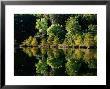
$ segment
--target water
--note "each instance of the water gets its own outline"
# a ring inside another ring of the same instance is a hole
[[[14,58],[14,75],[17,76],[97,76],[97,53],[96,49],[76,49],[72,48],[64,49],[48,48],[44,48],[29,47],[25,48],[17,48],[15,49]]]

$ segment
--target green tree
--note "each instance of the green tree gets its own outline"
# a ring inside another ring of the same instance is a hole
[[[93,25],[97,25],[97,15],[95,14],[80,14],[76,15],[76,18],[78,22],[81,27],[82,33],[87,33],[88,31],[88,26],[92,24]]]
[[[40,30],[38,31],[45,34],[47,30],[48,26],[48,24],[47,19],[43,18],[39,19],[37,19],[36,22],[36,29]]]
[[[67,45],[74,45],[74,41],[75,35],[74,36],[72,32],[69,32],[65,35],[65,39],[63,43]]]
[[[96,25],[97,23],[97,15],[95,14],[84,14],[83,17],[84,18],[87,20],[89,26],[91,24]]]
[[[73,34],[80,33],[81,33],[81,27],[75,17],[71,17],[67,20],[66,24],[66,28],[67,32],[72,32]]]
[[[33,39],[32,36],[29,36],[29,38],[25,40],[25,44],[28,46],[30,46]]]
[[[81,35],[75,35],[75,40],[74,38],[75,45],[78,45],[79,46],[83,44],[83,40]]]
[[[37,46],[38,44],[38,43],[35,37],[34,36],[31,42],[31,46]]]
[[[23,41],[21,45],[22,46],[37,46],[38,44],[38,43],[35,37],[29,36],[29,38]]]
[[[53,43],[55,44],[59,44],[60,43],[59,38],[55,36],[54,39]]]
[[[88,33],[86,33],[84,39],[84,45],[89,46],[93,46],[94,44],[94,38],[92,34]]]
[[[97,33],[97,26],[96,25],[92,25],[92,24],[88,26],[88,32],[89,32],[94,35]]]
[[[49,18],[52,24],[58,24],[63,25],[64,30],[65,28],[65,22],[68,18],[70,15],[71,14],[49,14]]]
[[[49,35],[49,37],[58,37],[58,38],[61,42],[63,38],[64,40],[65,33],[64,35],[64,30],[63,30],[61,25],[57,24],[52,24],[47,30],[47,35]]]
[[[54,37],[50,36],[49,36],[47,40],[47,41],[49,45],[53,44]]]

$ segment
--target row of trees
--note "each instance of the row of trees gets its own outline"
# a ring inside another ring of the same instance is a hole
[[[96,46],[97,44],[97,18],[96,14],[70,14],[66,15],[60,14],[34,14],[35,17],[36,15],[36,27],[35,25],[36,32],[34,36],[33,37],[34,40],[35,38],[37,39],[33,41],[36,41],[37,45],[42,45],[49,44],[47,45],[58,44],[74,45],[83,46]],[[27,47],[30,43],[30,40],[29,42],[24,41],[23,44],[23,45],[27,45]]]

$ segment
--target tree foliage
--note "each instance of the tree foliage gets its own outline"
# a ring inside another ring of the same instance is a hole
[[[92,45],[92,47],[95,43],[94,42],[94,38],[92,34],[88,33],[86,35],[85,33],[84,40],[84,45],[88,46]]]
[[[50,38],[53,37],[54,38],[54,42],[56,42],[56,39],[58,41],[59,39],[62,43],[62,41],[64,38],[65,34],[64,30],[63,30],[61,25],[57,24],[52,24],[47,30],[47,34]]]
[[[21,45],[22,46],[37,46],[38,44],[38,43],[35,37],[29,36],[29,38],[23,41]]]
[[[53,36],[54,38],[54,36],[61,37],[59,36],[63,33],[62,26],[58,24],[52,24],[47,30],[47,35],[51,36],[49,37]]]
[[[66,28],[67,32],[72,32],[74,34],[81,32],[81,27],[75,17],[71,17],[67,20],[66,24]]]
[[[46,33],[47,27],[48,29],[48,24],[47,19],[43,18],[39,19],[36,19],[36,29],[40,30],[39,31],[39,32],[44,33]]]
[[[27,41],[27,39],[23,42],[26,43],[28,45],[33,45],[38,44],[42,45],[49,44],[47,45],[58,44],[62,44],[62,43],[66,45],[71,45],[75,46],[73,45],[84,46],[96,46],[97,44],[97,38],[96,40],[97,32],[97,16],[94,14],[66,14],[68,15],[64,14],[37,14],[33,16],[36,16],[36,24],[35,28],[37,29],[36,32],[35,36],[38,40],[38,42],[35,41],[35,39],[32,41],[31,42],[32,37],[30,37]]]

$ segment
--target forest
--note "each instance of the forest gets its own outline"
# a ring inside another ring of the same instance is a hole
[[[97,18],[95,14],[89,14],[73,15],[51,14],[34,14],[34,15],[36,19],[35,30],[35,34],[33,36],[31,35],[26,39],[22,42],[20,46],[34,46],[51,47],[78,47],[76,46],[85,47],[83,48],[88,47],[86,48],[92,47],[96,47],[97,43]]]
[[[97,65],[97,50],[96,52],[97,46],[97,15],[95,14],[15,14],[14,17],[14,27],[15,31],[14,34],[15,48],[20,47],[24,53],[26,53],[29,57],[30,58],[34,56],[37,61],[34,63],[35,71],[35,75],[67,75],[71,76],[80,75],[96,75]]]

